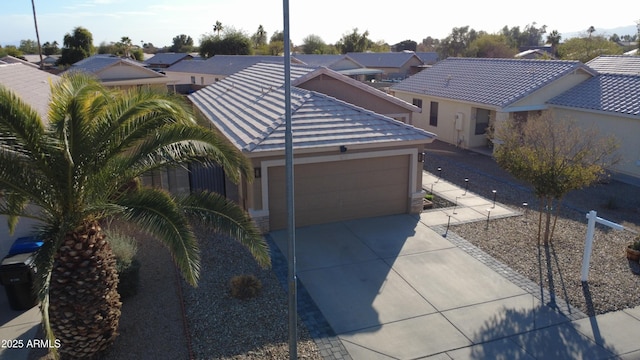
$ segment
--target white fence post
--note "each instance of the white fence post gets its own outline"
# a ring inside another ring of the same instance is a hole
[[[595,229],[595,223],[597,222],[612,228],[616,230],[621,230],[625,228],[622,225],[597,217],[597,211],[591,210],[586,216],[588,220],[587,232],[586,237],[583,258],[581,276],[581,281],[586,282],[588,278],[589,267],[590,259],[591,254],[593,245],[593,240]]]

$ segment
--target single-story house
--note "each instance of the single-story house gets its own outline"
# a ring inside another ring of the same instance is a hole
[[[349,76],[357,80],[364,81],[368,78],[374,77],[383,73],[383,71],[378,69],[371,69],[367,68],[363,65],[358,63],[347,55],[319,54],[295,54],[291,56],[302,64],[314,67],[326,67],[344,75]]]
[[[34,108],[46,122],[49,104],[51,97],[51,85],[59,81],[59,77],[50,73],[40,70],[34,65],[19,63],[14,63],[0,64],[0,84],[1,84],[15,93],[25,102]]]
[[[300,226],[372,216],[403,213],[416,213],[422,210],[422,152],[425,145],[433,140],[435,135],[389,117],[320,92],[324,82],[332,82],[343,76],[325,68],[320,70],[309,67],[291,65],[292,87],[291,91],[293,147],[294,155],[296,225]],[[237,200],[251,215],[264,232],[285,228],[287,222],[285,196],[285,167],[284,65],[276,63],[259,63],[191,94],[189,98],[200,112],[235,146],[250,159],[254,168],[255,179],[253,183],[242,182],[237,188]],[[371,95],[361,88],[354,87],[355,91]],[[377,96],[378,101],[384,100],[384,96]],[[399,103],[388,102],[395,107]]]
[[[509,59],[478,58],[448,58],[391,87],[392,94],[423,109],[422,113],[414,114],[412,125],[437,134],[438,139],[464,148],[486,148],[492,145],[492,129],[495,121],[524,120],[531,114],[548,109],[547,101],[563,93],[577,85],[597,75],[596,71],[577,61]]]
[[[257,55],[255,56],[247,55],[217,55],[205,60],[199,60],[183,61],[175,64],[164,70],[164,72],[171,81],[177,85],[189,85],[188,90],[180,92],[187,92],[197,90],[205,86],[212,84],[255,64],[262,62],[284,63],[284,56]],[[291,59],[292,63],[298,63],[296,59]]]
[[[425,63],[413,52],[401,52],[373,53],[351,52],[346,54],[351,59],[369,69],[376,69],[382,71],[381,75],[376,76],[376,80],[401,80],[406,78],[421,71]]]
[[[47,121],[48,106],[51,99],[51,85],[59,81],[59,77],[50,73],[40,70],[36,67],[20,63],[0,64],[0,84],[12,91],[24,101],[36,110],[43,120]],[[9,234],[6,216],[0,216],[0,256],[4,256],[8,251],[15,238],[31,235],[33,227],[36,225],[36,221],[25,218],[20,219],[13,235]]]
[[[185,53],[157,53],[151,57],[144,60],[144,66],[156,70],[160,70],[165,69],[182,61],[186,60],[190,60],[195,59],[193,55]]]
[[[123,88],[140,86],[144,85],[165,88],[170,84],[169,78],[165,75],[144,67],[142,63],[125,58],[111,55],[95,55],[76,62],[67,71],[80,71],[92,74],[98,78],[105,86]]]
[[[621,161],[610,169],[618,180],[640,185],[640,142],[638,138],[640,131],[640,57],[620,56],[600,56],[587,63],[588,66],[598,71],[599,75],[588,80],[549,100],[548,105],[558,117],[573,119],[585,127],[596,127],[602,135],[614,135],[618,141],[620,146],[618,151],[621,156]]]

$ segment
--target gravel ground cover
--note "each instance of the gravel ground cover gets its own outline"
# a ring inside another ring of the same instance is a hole
[[[500,169],[491,157],[467,151],[442,143],[434,143],[427,151],[426,170],[435,174],[437,166],[442,168],[441,177],[460,186],[464,186],[464,177],[470,178],[469,190],[491,199],[492,190],[497,190],[497,201],[522,211],[524,216],[492,220],[487,229],[485,221],[452,226],[451,230],[521,274],[547,289],[558,299],[563,299],[590,316],[640,305],[640,296],[636,293],[640,286],[640,264],[626,260],[624,249],[633,239],[640,225],[640,188],[615,181],[572,192],[566,198],[557,223],[553,243],[549,248],[537,245],[538,219],[537,203],[529,188]],[[586,231],[586,214],[591,210],[597,210],[598,216],[624,225],[626,229],[620,232],[597,224],[588,281],[583,284],[580,279]],[[523,207],[525,201],[529,206]]]
[[[289,358],[288,337],[288,297],[272,269],[262,269],[258,266],[244,247],[234,240],[206,232],[200,228],[197,233],[201,242],[203,264],[201,279],[197,288],[193,288],[183,283],[185,308],[194,359],[228,359],[238,360],[285,359]],[[231,297],[229,289],[229,281],[235,275],[253,274],[262,282],[262,292],[257,298],[242,300]],[[319,350],[303,323],[299,320],[297,352],[300,359],[318,360],[322,359]]]

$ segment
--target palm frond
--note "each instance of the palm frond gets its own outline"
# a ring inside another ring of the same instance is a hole
[[[211,227],[216,231],[227,235],[237,240],[247,247],[258,263],[263,267],[270,267],[271,263],[268,246],[264,238],[249,215],[241,208],[237,204],[221,195],[213,192],[199,192],[180,198],[180,204],[186,214],[191,218]]]
[[[134,224],[143,230],[153,235],[168,248],[178,268],[187,282],[194,286],[198,283],[200,271],[200,256],[196,238],[186,218],[176,202],[169,194],[161,190],[149,188],[143,188],[136,191],[129,192],[127,196],[117,199],[118,205],[122,206],[124,210],[120,216],[125,220]]]

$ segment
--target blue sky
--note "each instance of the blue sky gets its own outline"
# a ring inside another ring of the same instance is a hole
[[[583,1],[561,1],[539,0],[527,10],[521,3],[504,0],[466,0],[433,2],[421,0],[397,0],[384,2],[353,0],[289,0],[291,38],[294,44],[301,44],[303,38],[311,34],[319,35],[326,43],[335,43],[346,33],[357,27],[361,33],[368,29],[370,40],[382,40],[391,44],[409,39],[419,42],[428,36],[440,39],[446,37],[453,28],[468,25],[477,30],[496,32],[506,25],[523,27],[534,22],[539,26],[547,24],[549,30],[557,29],[562,35],[584,31],[592,24],[601,34],[612,35],[607,29],[626,27],[628,34],[635,30],[635,23],[640,17],[639,11],[626,11],[619,6],[591,6]],[[251,34],[262,24],[269,36],[275,31],[283,29],[283,2],[279,0],[171,0],[35,0],[41,42],[62,41],[64,35],[78,26],[86,27],[93,35],[95,45],[105,42],[115,42],[126,35],[135,43],[150,42],[158,47],[171,45],[173,37],[182,34],[190,35],[197,43],[202,34],[211,33],[216,20],[224,25]],[[0,12],[0,45],[17,44],[23,39],[36,39],[32,13],[31,0],[4,0]]]

